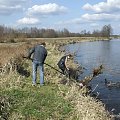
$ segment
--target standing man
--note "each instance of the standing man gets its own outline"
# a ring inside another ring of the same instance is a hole
[[[33,65],[33,76],[32,85],[35,86],[36,84],[37,73],[37,69],[39,66],[40,74],[40,85],[44,85],[44,62],[46,58],[47,54],[47,50],[45,48],[46,45],[44,41],[43,43],[35,45],[32,49],[31,48],[28,54],[28,57],[30,60],[32,53],[33,55],[32,65],[33,63],[32,67]]]

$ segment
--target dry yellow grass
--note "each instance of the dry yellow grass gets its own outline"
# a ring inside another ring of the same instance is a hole
[[[98,101],[95,99],[89,96],[83,96],[80,90],[78,90],[76,84],[73,84],[70,89],[66,95],[66,97],[65,98],[70,100],[72,104],[76,105],[75,106],[74,110],[75,108],[75,110],[73,114],[76,115],[78,120],[111,120],[114,118],[110,117],[109,112],[106,111],[103,104],[99,101]],[[72,115],[71,118],[72,120]]]

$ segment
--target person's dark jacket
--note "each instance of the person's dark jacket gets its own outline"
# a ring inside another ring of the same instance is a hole
[[[47,55],[47,51],[44,46],[40,45],[37,45],[31,49],[30,50],[28,54],[28,58],[31,58],[32,53],[33,55],[33,59],[32,57],[33,61],[36,61],[40,63],[44,63],[45,60]]]
[[[66,56],[64,56],[59,60],[58,64],[57,64],[59,68],[63,71],[66,69],[65,60],[66,60]]]

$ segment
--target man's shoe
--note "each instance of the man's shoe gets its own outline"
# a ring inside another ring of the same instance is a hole
[[[40,86],[44,86],[44,84],[40,84]]]
[[[32,84],[32,86],[36,86],[36,84]]]

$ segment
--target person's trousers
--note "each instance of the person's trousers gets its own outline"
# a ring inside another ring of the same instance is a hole
[[[41,85],[45,84],[44,83],[44,68],[43,64],[38,62],[39,61],[33,61],[33,81],[32,79],[33,84],[36,84],[37,74],[37,69],[39,68],[40,82]]]

